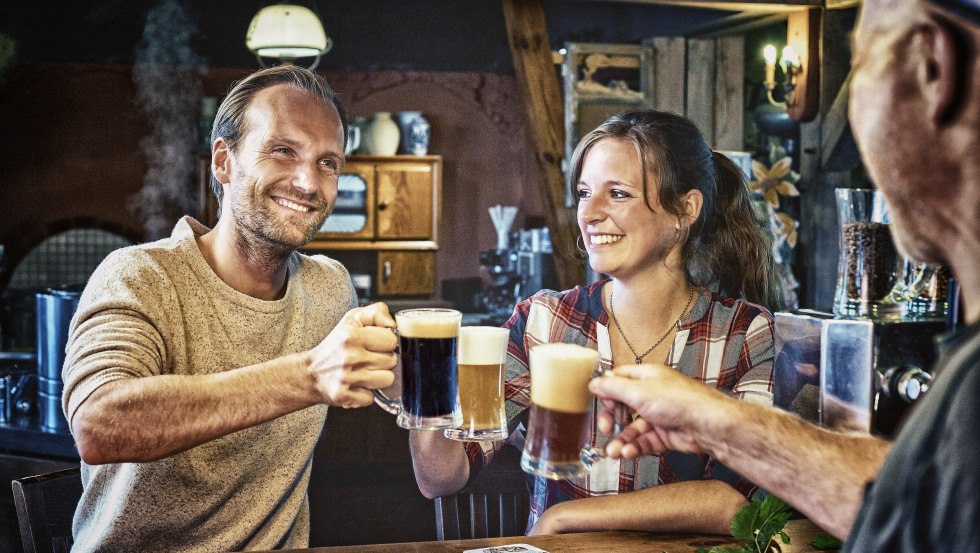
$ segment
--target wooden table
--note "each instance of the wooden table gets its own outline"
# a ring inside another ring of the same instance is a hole
[[[648,551],[656,553],[694,553],[698,545],[708,549],[717,545],[736,545],[735,541],[729,538],[688,534],[660,534],[637,532],[611,531],[543,536],[521,536],[502,538],[478,539],[436,542],[420,542],[311,548],[303,550],[291,550],[312,553],[459,553],[465,550],[520,543],[533,545],[550,553],[583,553],[601,551]],[[827,533],[808,520],[789,521],[784,531],[791,537],[791,545],[781,545],[783,553],[800,553],[817,551],[807,544],[814,538]]]

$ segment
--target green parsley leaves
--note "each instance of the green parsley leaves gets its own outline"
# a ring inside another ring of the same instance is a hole
[[[782,530],[792,513],[788,505],[774,496],[768,495],[764,500],[754,499],[739,511],[732,520],[731,527],[732,536],[746,543],[741,546],[716,546],[709,550],[699,547],[696,553],[766,553],[770,551],[773,540],[777,534],[784,544],[790,544],[790,537]]]

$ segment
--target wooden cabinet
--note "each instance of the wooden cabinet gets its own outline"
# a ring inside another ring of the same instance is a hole
[[[379,296],[422,296],[431,295],[435,289],[435,252],[419,251],[400,251],[385,250],[377,252],[377,269],[374,278],[374,285],[375,293]]]
[[[305,246],[305,250],[358,254],[369,258],[372,277],[372,295],[379,297],[402,296],[431,296],[435,291],[435,257],[438,246],[438,224],[441,212],[441,156],[351,156],[346,162],[335,209],[316,239]]]
[[[385,249],[436,250],[441,199],[441,158],[437,156],[351,156],[345,164],[335,212],[325,224],[324,229],[306,248],[320,250],[380,250]],[[338,224],[338,217],[350,217],[352,228],[344,228],[344,224]]]
[[[308,253],[324,252],[343,261],[350,271],[366,273],[372,277],[372,297],[406,296],[431,296],[435,291],[435,266],[441,203],[442,160],[440,156],[382,156],[356,155],[348,157],[338,184],[338,195],[334,210],[315,239],[302,248]],[[210,172],[210,157],[203,152],[198,158],[199,220],[212,227],[217,219],[217,204],[209,188]]]

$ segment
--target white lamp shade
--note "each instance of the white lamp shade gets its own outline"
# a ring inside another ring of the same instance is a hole
[[[319,19],[309,8],[296,5],[281,4],[264,7],[254,16],[249,26],[246,37],[246,44],[249,50],[262,57],[285,59],[293,59],[302,57],[319,56],[331,49],[332,42],[326,35]]]

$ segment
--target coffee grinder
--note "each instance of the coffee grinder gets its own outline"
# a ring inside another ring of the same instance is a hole
[[[507,320],[513,312],[515,304],[544,288],[556,289],[558,285],[552,253],[552,248],[548,228],[522,229],[514,233],[513,239],[509,239],[505,242],[514,246],[479,252],[481,268],[490,277],[490,282],[479,295],[478,301],[480,305],[490,316],[489,324],[501,324]]]
[[[866,432],[886,437],[895,435],[914,403],[928,391],[936,358],[934,337],[951,327],[947,318],[955,284],[942,270],[904,260],[891,241],[887,206],[878,191],[837,189],[841,244],[834,309],[832,313],[808,310],[787,311],[775,313],[774,404],[828,428]]]

